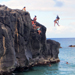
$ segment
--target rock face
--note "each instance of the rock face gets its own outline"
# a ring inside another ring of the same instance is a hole
[[[58,55],[59,51],[60,44],[58,42],[51,40],[46,40],[46,36],[45,35],[46,31],[46,27],[37,22],[36,23],[37,26],[41,26],[41,31],[43,32],[39,35],[37,31],[38,30],[34,30],[31,23],[31,18],[29,12],[25,12],[21,10],[16,9],[14,10],[11,9],[3,5],[0,5],[0,74],[14,71],[16,68],[21,67],[21,68],[24,67],[28,67],[37,65],[42,64],[47,64],[49,62],[55,62],[59,61]]]
[[[57,59],[59,61],[58,57],[60,45],[59,43],[53,40],[49,40],[51,39],[47,40],[47,45],[48,55],[52,58],[50,59],[52,63],[53,62],[55,61],[55,63]]]

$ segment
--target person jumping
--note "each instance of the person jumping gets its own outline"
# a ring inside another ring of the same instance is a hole
[[[56,19],[54,21],[54,27],[56,23],[59,27],[60,26],[59,23],[59,19],[60,19],[58,15],[57,15]]]

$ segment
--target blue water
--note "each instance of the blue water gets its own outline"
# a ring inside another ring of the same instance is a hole
[[[45,66],[41,66],[33,67],[33,70],[27,72],[17,73],[15,74],[18,75],[75,75],[75,47],[67,47],[70,45],[75,45],[75,38],[50,38],[53,40],[58,41],[61,45],[62,48],[59,49],[59,56],[60,62],[55,64],[51,64],[51,67],[48,66],[50,65]],[[66,64],[67,61],[69,64]]]

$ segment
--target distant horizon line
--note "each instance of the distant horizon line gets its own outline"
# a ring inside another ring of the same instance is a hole
[[[50,37],[53,38],[75,38],[75,37]],[[47,37],[47,39],[48,39],[48,38]]]

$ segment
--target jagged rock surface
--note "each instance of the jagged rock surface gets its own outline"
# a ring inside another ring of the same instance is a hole
[[[60,44],[59,43],[52,40],[47,40],[46,42],[46,37],[45,35],[46,31],[46,27],[42,25],[37,22],[36,23],[37,26],[41,26],[41,31],[43,32],[39,35],[37,32],[37,30],[34,30],[31,23],[31,20],[29,12],[25,12],[21,10],[16,9],[14,10],[13,8],[13,10],[3,5],[0,5],[0,73],[9,72],[14,71],[16,68],[21,67],[28,67],[32,65],[45,64],[48,62],[54,62],[59,61],[58,55],[59,51]]]

